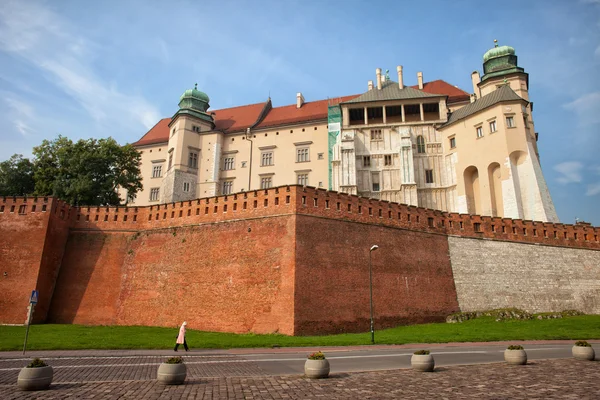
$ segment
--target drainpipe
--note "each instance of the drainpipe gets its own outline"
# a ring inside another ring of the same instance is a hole
[[[251,189],[251,184],[252,164],[252,159],[253,141],[250,139],[251,135],[251,129],[247,127],[246,132],[246,140],[250,141],[251,145],[250,147],[249,166],[249,176],[248,187],[247,191],[249,192]]]

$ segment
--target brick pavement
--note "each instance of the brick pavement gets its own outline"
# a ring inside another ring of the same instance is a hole
[[[152,379],[157,366],[150,367],[151,373],[131,379],[113,378],[119,380],[67,382],[61,379],[52,385],[50,390],[43,392],[19,392],[15,384],[3,378],[0,387],[0,399],[62,399],[67,398],[90,399],[213,399],[307,399],[315,398],[330,399],[510,399],[597,399],[600,392],[600,362],[588,362],[571,359],[556,359],[529,362],[527,366],[510,366],[503,363],[435,368],[435,373],[418,373],[411,370],[391,370],[385,371],[335,374],[325,380],[310,380],[300,376],[238,376],[202,377],[207,373],[190,367],[185,386],[163,386]],[[246,362],[248,369],[255,367]],[[226,365],[216,363],[208,365]],[[121,372],[127,371],[125,366]]]

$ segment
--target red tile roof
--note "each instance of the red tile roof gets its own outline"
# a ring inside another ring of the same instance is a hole
[[[212,111],[207,111],[210,113],[214,113],[213,117],[215,122],[215,129],[226,133],[242,131],[256,123],[262,111],[266,104],[266,102],[242,106]]]
[[[327,119],[328,105],[333,105],[353,99],[360,95],[354,95],[303,103],[302,108],[296,108],[296,104],[272,108],[255,128],[262,128]],[[254,126],[259,119],[263,110],[267,103],[265,102],[212,111],[215,122],[215,129],[228,133],[243,131],[247,128]],[[424,83],[423,91],[433,94],[447,95],[449,103],[469,100],[469,94],[441,80]],[[132,144],[139,146],[155,144],[167,142],[169,138],[169,130],[170,118],[163,118],[139,140]]]
[[[433,94],[442,94],[448,96],[448,103],[453,103],[470,100],[470,94],[442,80],[437,80],[433,81],[424,83],[423,87],[423,91]],[[418,88],[418,85],[413,85],[412,88]]]
[[[152,128],[139,140],[132,145],[139,146],[155,144],[160,143],[167,142],[169,137],[169,123],[171,122],[171,118],[163,118]]]
[[[325,100],[306,102],[299,108],[297,108],[296,104],[273,108],[262,121],[258,124],[257,128],[263,128],[275,126],[302,122],[306,122],[323,119],[327,119],[328,113],[328,106],[338,104],[358,96],[357,94],[352,96],[348,96]]]
[[[209,113],[214,113],[213,117],[215,121],[215,129],[226,133],[239,131],[243,131],[254,124],[258,119],[266,103],[258,103],[253,104],[212,111],[209,110]],[[139,140],[132,145],[139,146],[148,145],[167,142],[169,138],[169,126],[171,118],[162,119],[149,131]]]

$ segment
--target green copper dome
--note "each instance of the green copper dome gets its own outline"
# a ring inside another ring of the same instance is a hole
[[[209,102],[210,100],[207,94],[198,90],[196,83],[194,89],[190,89],[186,90],[180,98],[179,107],[182,108],[189,108],[199,110],[205,113],[209,106]]]
[[[495,47],[489,50],[484,54],[483,59],[484,63],[491,59],[504,56],[515,55],[515,50],[513,47],[509,46],[501,46],[499,47],[496,40],[495,41]]]
[[[503,77],[509,74],[519,72],[524,74],[524,70],[518,66],[517,56],[514,48],[509,46],[498,46],[497,40],[494,40],[495,47],[486,52],[483,57],[483,66],[484,74],[482,77],[482,81],[495,77]]]

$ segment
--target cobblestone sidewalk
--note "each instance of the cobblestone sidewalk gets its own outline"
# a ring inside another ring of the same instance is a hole
[[[289,399],[512,399],[600,399],[600,362],[587,362],[570,359],[532,361],[527,366],[512,366],[502,363],[437,368],[434,373],[418,373],[411,370],[395,370],[372,372],[336,374],[325,380],[311,380],[298,376],[263,376],[241,377],[201,378],[192,370],[184,386],[164,386],[151,379],[84,382],[58,382],[52,385],[50,390],[43,392],[19,392],[14,383],[0,383],[0,399],[63,399],[67,398],[90,399]]]

